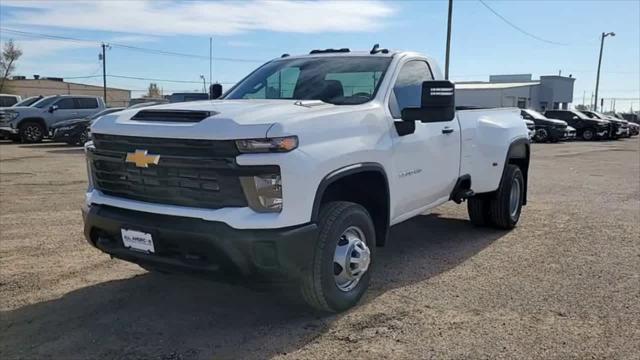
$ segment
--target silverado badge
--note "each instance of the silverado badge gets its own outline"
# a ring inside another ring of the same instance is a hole
[[[160,155],[149,155],[147,150],[136,150],[132,153],[128,153],[125,160],[126,162],[135,163],[135,167],[147,168],[150,163],[156,165],[159,163]]]

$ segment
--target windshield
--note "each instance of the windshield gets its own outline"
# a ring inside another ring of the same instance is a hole
[[[41,108],[45,108],[51,105],[58,97],[54,95],[54,96],[45,97],[38,101],[31,105],[34,107]]]
[[[591,117],[577,110],[573,110],[573,112],[583,119],[590,119]]]
[[[278,60],[265,64],[236,85],[225,97],[225,99],[280,99],[303,100],[319,100],[337,105],[360,104],[367,102],[373,98],[391,60],[391,57],[359,57],[331,57]]]
[[[524,111],[529,114],[532,118],[537,119],[545,120],[547,119],[544,115],[534,110],[526,109],[522,111]]]
[[[35,96],[24,99],[12,106],[16,107],[25,106],[30,106],[39,100],[42,99],[42,96]]]

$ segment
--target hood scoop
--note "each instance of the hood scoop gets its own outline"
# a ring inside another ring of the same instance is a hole
[[[211,116],[217,115],[219,113],[214,111],[203,111],[181,110],[173,110],[149,109],[147,110],[141,110],[132,117],[131,120],[155,122],[164,122],[187,123],[197,123]]]

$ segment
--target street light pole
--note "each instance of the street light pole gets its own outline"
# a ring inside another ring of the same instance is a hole
[[[600,74],[602,58],[604,41],[605,37],[610,36],[615,36],[615,32],[604,33],[603,31],[601,38],[601,45],[599,55],[599,59],[597,73],[596,85],[595,92],[594,111],[597,111],[598,94],[599,86]]]
[[[453,0],[449,0],[448,14],[447,35],[446,49],[445,68],[445,80],[449,80],[449,71],[450,53],[451,31]]]

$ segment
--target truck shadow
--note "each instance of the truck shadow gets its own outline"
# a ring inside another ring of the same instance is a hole
[[[149,358],[172,359],[213,358],[264,358],[293,351],[325,332],[331,322],[341,315],[326,316],[310,313],[298,298],[275,291],[257,292],[245,288],[174,275],[161,275],[147,273],[131,278],[106,282],[72,291],[60,298],[27,306],[14,310],[1,312],[0,351],[7,358]],[[378,248],[376,273],[368,301],[391,289],[426,280],[457,266],[480,251],[506,233],[494,230],[475,228],[466,220],[440,217],[438,214],[418,217],[392,228],[390,241],[386,247]]]

